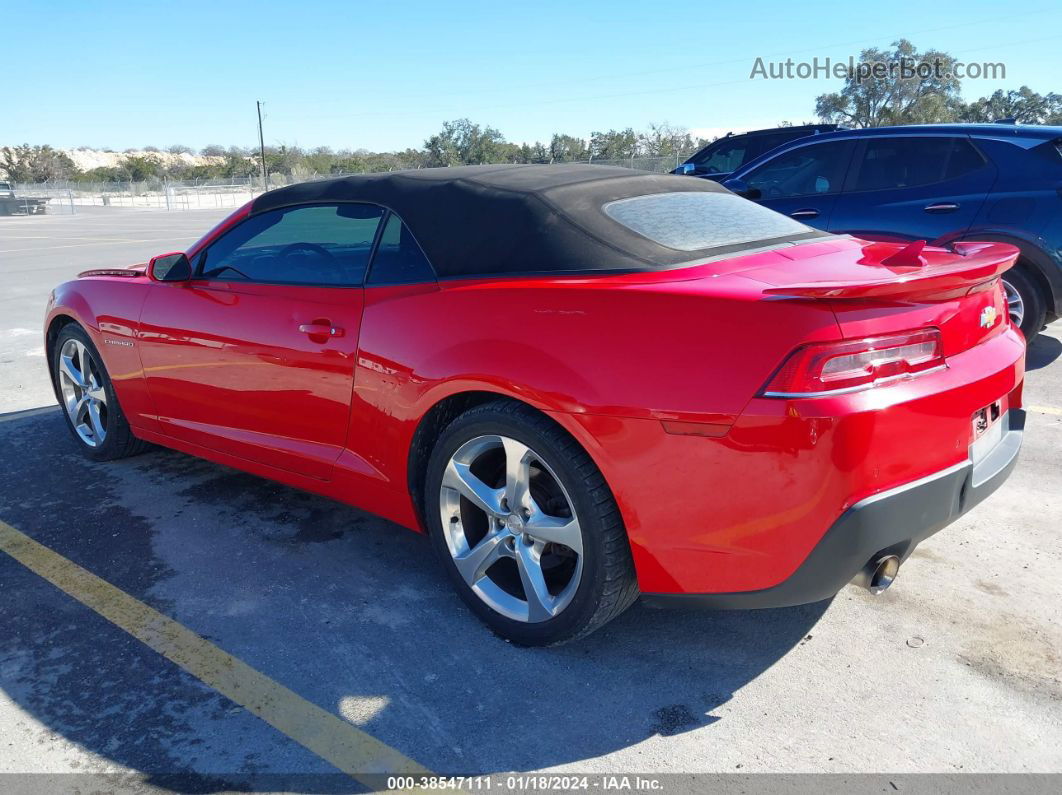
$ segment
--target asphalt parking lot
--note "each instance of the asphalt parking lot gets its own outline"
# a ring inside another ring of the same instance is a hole
[[[583,642],[555,649],[518,649],[492,636],[460,605],[422,537],[345,506],[164,449],[115,463],[95,464],[81,458],[68,435],[48,384],[40,325],[50,287],[88,267],[132,264],[191,243],[223,215],[215,211],[137,211],[100,208],[70,216],[0,218],[0,483],[0,562],[0,773],[132,775],[146,787],[165,786],[172,775],[197,774],[208,789],[228,787],[243,777],[304,776],[298,789],[337,789],[335,775],[365,755],[394,751],[433,771],[470,774],[544,770],[582,772],[1056,772],[1062,770],[1062,463],[1062,321],[1046,331],[1030,349],[1025,397],[1030,410],[1023,456],[1011,480],[986,503],[918,548],[890,591],[877,598],[850,587],[829,603],[781,610],[718,613],[653,610],[639,605]],[[63,563],[72,562],[112,587],[95,587],[95,608],[76,600],[93,583]]]

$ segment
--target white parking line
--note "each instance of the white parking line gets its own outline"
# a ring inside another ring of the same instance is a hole
[[[140,239],[109,239],[98,242],[90,243],[81,243],[66,245],[37,247],[17,249],[0,249],[0,254],[11,253],[36,252],[60,249],[77,248],[92,246],[109,245],[113,245],[116,243],[140,243],[166,241],[172,241],[184,236],[179,234],[175,234],[167,237]]]

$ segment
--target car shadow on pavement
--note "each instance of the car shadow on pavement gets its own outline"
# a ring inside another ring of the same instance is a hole
[[[0,519],[153,607],[320,707],[337,714],[434,771],[461,774],[533,770],[587,760],[660,736],[676,735],[726,720],[725,702],[805,639],[829,603],[779,610],[724,612],[649,609],[639,605],[584,641],[552,649],[520,649],[488,633],[453,593],[425,538],[355,509],[175,452],[157,449],[135,458],[99,465],[78,454],[57,410],[0,415],[0,442],[9,453],[0,464]],[[4,695],[49,732],[92,753],[103,767],[117,764],[160,782],[173,775],[199,775],[199,790],[223,789],[237,777],[268,776],[335,773],[326,763],[0,553],[0,684]],[[335,790],[335,779],[306,779],[296,789]]]
[[[1026,356],[1026,369],[1030,371],[1037,370],[1050,364],[1062,355],[1062,340],[1040,333],[1028,346]]]

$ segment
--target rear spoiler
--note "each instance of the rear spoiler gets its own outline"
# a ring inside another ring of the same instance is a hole
[[[1011,245],[1002,243],[959,242],[948,248],[929,247],[924,240],[909,244],[887,243],[871,243],[863,247],[863,256],[859,263],[868,266],[866,278],[838,281],[823,281],[766,288],[763,294],[830,300],[940,298],[964,294],[994,280],[1015,264],[1019,249]]]

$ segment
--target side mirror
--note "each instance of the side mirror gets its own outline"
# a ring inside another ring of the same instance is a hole
[[[696,164],[691,163],[683,163],[675,169],[672,173],[682,175],[686,175],[695,174],[697,170]]]
[[[738,179],[727,179],[721,184],[726,188],[738,195],[751,200],[757,200],[763,195],[759,189],[750,187],[744,180]]]
[[[175,252],[154,257],[149,261],[147,272],[151,279],[162,282],[176,282],[189,280],[193,274],[190,262],[186,254],[182,252]]]

